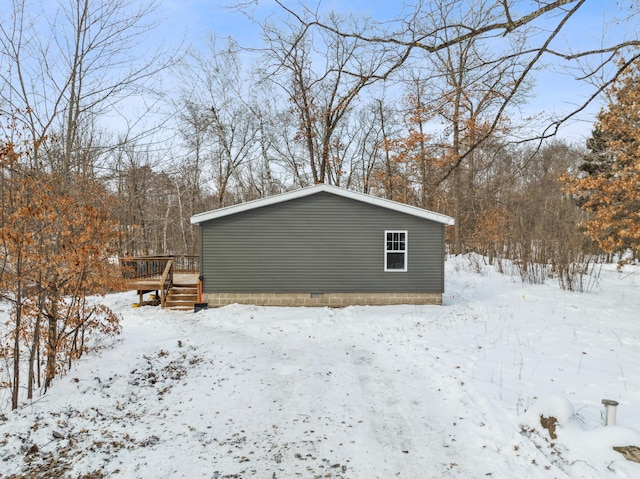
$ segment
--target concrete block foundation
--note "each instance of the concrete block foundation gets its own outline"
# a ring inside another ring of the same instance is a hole
[[[442,305],[442,293],[203,293],[202,302],[207,302],[210,308],[232,304],[248,304],[262,306],[275,306],[342,307],[354,305],[398,305],[402,304],[423,305]]]

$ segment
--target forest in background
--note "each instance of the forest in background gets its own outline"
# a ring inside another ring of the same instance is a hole
[[[117,334],[119,321],[110,312],[88,304],[85,297],[117,286],[106,261],[117,256],[198,252],[197,233],[189,218],[194,214],[319,183],[327,183],[448,214],[457,220],[446,236],[449,254],[477,252],[501,269],[508,262],[523,281],[539,282],[556,277],[563,288],[584,291],[591,285],[590,275],[604,254],[638,252],[640,229],[638,108],[640,41],[633,27],[627,36],[585,51],[560,41],[575,15],[594,2],[587,0],[526,1],[506,0],[432,0],[405,7],[398,17],[377,20],[306,7],[304,3],[275,1],[273,16],[252,18],[257,2],[238,3],[237,9],[259,25],[261,48],[244,48],[232,39],[218,39],[213,31],[205,46],[149,45],[154,4],[127,0],[62,0],[43,7],[26,0],[12,0],[0,14],[0,110],[1,144],[0,293],[14,307],[11,324],[0,353],[13,367],[13,376],[4,384],[12,387],[14,407],[19,403],[19,359],[26,353],[29,392],[42,376],[46,386],[86,350],[97,346],[92,333]],[[590,96],[577,102],[573,112],[557,117],[524,115],[537,74],[552,63],[591,85]],[[558,130],[596,100],[604,105],[585,144],[570,143],[556,137]],[[615,25],[634,25],[640,12],[636,3],[620,1]]]

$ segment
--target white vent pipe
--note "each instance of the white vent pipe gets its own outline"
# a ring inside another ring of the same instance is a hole
[[[616,413],[617,407],[619,403],[617,401],[608,399],[603,399],[601,403],[605,406],[604,423],[605,426],[614,426],[616,423]]]

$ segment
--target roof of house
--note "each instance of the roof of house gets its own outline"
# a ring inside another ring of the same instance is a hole
[[[326,184],[317,185],[259,199],[235,205],[197,214],[191,217],[191,224],[199,224],[211,220],[266,206],[272,205],[324,192],[403,213],[447,225],[454,225],[454,219],[446,215],[393,201],[365,194]]]

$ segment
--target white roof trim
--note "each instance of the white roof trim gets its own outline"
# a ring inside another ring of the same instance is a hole
[[[326,192],[358,201],[396,211],[447,225],[453,225],[455,221],[452,217],[420,208],[407,205],[397,202],[349,190],[331,185],[321,184],[277,195],[251,201],[198,214],[191,217],[191,224],[199,224],[211,220],[258,208],[312,195],[321,192]]]

